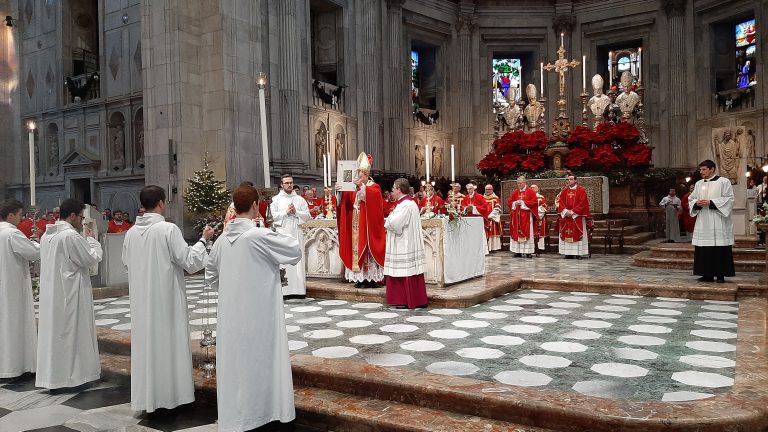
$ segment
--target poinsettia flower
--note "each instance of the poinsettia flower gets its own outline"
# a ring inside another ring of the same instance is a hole
[[[536,152],[524,157],[520,163],[520,168],[526,171],[534,172],[539,170],[544,167],[544,158],[542,152]]]
[[[601,170],[607,171],[612,169],[622,161],[618,156],[613,148],[610,144],[602,144],[594,149],[592,157],[593,163]]]
[[[651,160],[652,152],[651,148],[645,144],[638,144],[629,145],[624,151],[623,156],[626,162],[629,167],[645,166],[650,164]]]
[[[583,166],[589,157],[589,152],[585,149],[581,147],[575,147],[568,152],[565,158],[564,163],[566,167],[571,168],[579,168]]]

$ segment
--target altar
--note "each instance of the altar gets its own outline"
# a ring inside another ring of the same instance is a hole
[[[422,220],[426,261],[425,280],[427,284],[442,287],[485,275],[485,265],[486,243],[483,219],[470,217],[451,223],[446,219],[436,219]],[[302,225],[304,263],[307,277],[344,280],[344,265],[339,256],[338,230],[336,220],[311,220]]]

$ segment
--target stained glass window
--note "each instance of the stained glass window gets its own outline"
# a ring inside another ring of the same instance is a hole
[[[748,87],[756,83],[755,73],[756,69],[755,60],[757,35],[755,18],[747,21],[739,23],[735,26],[736,65],[737,69],[737,87],[742,88]]]
[[[414,105],[414,110],[418,109],[419,85],[419,54],[417,50],[411,50],[411,82],[412,86],[411,93],[412,101]]]
[[[522,64],[520,58],[506,58],[502,59],[492,59],[492,90],[494,111],[498,113],[500,109],[505,109],[515,102],[519,101],[521,96],[521,84]]]

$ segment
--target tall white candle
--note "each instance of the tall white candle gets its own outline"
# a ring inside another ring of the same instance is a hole
[[[561,46],[564,46],[564,33],[561,33]]]
[[[426,181],[429,182],[430,180],[430,167],[431,161],[430,148],[428,143],[426,144],[425,145],[425,151],[426,171]]]
[[[30,193],[30,203],[32,207],[36,206],[36,186],[35,182],[36,174],[35,158],[34,143],[34,123],[30,122],[29,127],[28,141],[29,151],[29,164],[30,168],[29,171]]]
[[[323,186],[326,187],[328,186],[327,167],[328,162],[327,161],[327,157],[324,153],[323,158]]]
[[[267,190],[271,187],[270,180],[270,171],[269,164],[270,160],[269,155],[269,147],[267,133],[266,106],[265,99],[265,81],[260,83],[258,95],[259,95],[260,113],[261,138],[262,154],[263,164],[264,186]]]
[[[583,89],[583,93],[586,93],[586,55],[583,55],[582,68],[582,79]]]
[[[544,66],[542,61],[540,64],[540,96],[543,97],[545,96],[544,87]]]
[[[613,53],[611,50],[609,53],[609,91],[612,86],[613,82]]]
[[[642,48],[641,46],[638,50],[637,64],[638,72],[638,82],[642,82]]]
[[[328,162],[327,163],[327,176],[328,186],[330,186],[332,182],[332,172],[331,163],[332,165],[330,153],[327,153],[326,157]]]
[[[450,154],[451,160],[451,183],[455,182],[455,147],[452,143],[451,146],[451,156]]]

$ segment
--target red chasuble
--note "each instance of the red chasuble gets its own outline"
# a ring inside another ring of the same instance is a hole
[[[31,238],[33,234],[33,230],[34,224],[33,219],[26,218],[19,222],[17,227],[26,237]],[[42,237],[42,232],[38,234]]]
[[[493,209],[488,207],[485,199],[481,194],[475,193],[470,197],[469,195],[465,195],[462,200],[461,205],[463,209],[471,205],[475,207],[480,215],[476,215],[472,212],[465,215],[468,216],[482,216],[483,218],[487,218]]]
[[[318,201],[319,209],[320,213],[326,214],[327,210],[327,205],[326,201],[325,196],[323,197],[318,199]],[[336,210],[338,207],[338,203],[335,194],[331,194],[331,201],[333,209]]]
[[[355,272],[363,270],[367,264],[369,249],[374,259],[380,266],[384,266],[386,243],[386,232],[384,228],[384,203],[380,187],[370,180],[365,187],[366,199],[358,203],[358,210],[354,209],[356,197],[356,192],[342,192],[341,201],[337,210],[337,222],[339,233],[339,255],[347,268]]]
[[[544,217],[536,222],[534,223],[538,228],[538,237],[542,238],[546,237],[547,233],[547,224],[546,213],[547,203],[546,198],[542,195],[538,195],[538,205],[539,207],[543,206],[545,209]],[[538,208],[537,211],[538,214]]]
[[[578,185],[573,189],[567,187],[562,190],[559,197],[558,206],[558,212],[560,216],[559,223],[559,229],[560,239],[565,242],[579,242],[585,234],[583,231],[584,224],[583,223],[586,217],[590,217],[589,204],[586,191],[583,187]],[[562,217],[562,212],[567,209],[578,215],[576,218],[570,217]]]
[[[431,204],[432,208],[432,212],[436,214],[442,214],[445,212],[444,205],[442,198],[436,195],[432,195],[432,197],[425,197],[417,201],[417,203],[420,210],[427,206],[428,200]]]
[[[511,193],[507,203],[508,207],[512,210],[512,205],[515,201],[522,200],[529,210],[525,210],[520,205],[510,212],[510,235],[512,239],[517,242],[525,242],[532,237],[530,222],[530,216],[533,215],[534,227],[538,217],[538,199],[533,189],[527,187],[522,191],[516,189]]]
[[[500,237],[502,233],[501,223],[495,221],[491,219],[485,219],[485,230],[487,238],[496,237]],[[483,195],[490,215],[494,208],[501,205],[500,199],[495,193],[490,195]]]
[[[108,226],[108,233],[120,233],[128,231],[132,226],[133,225],[129,223],[124,221],[119,226],[114,220],[110,220]]]

